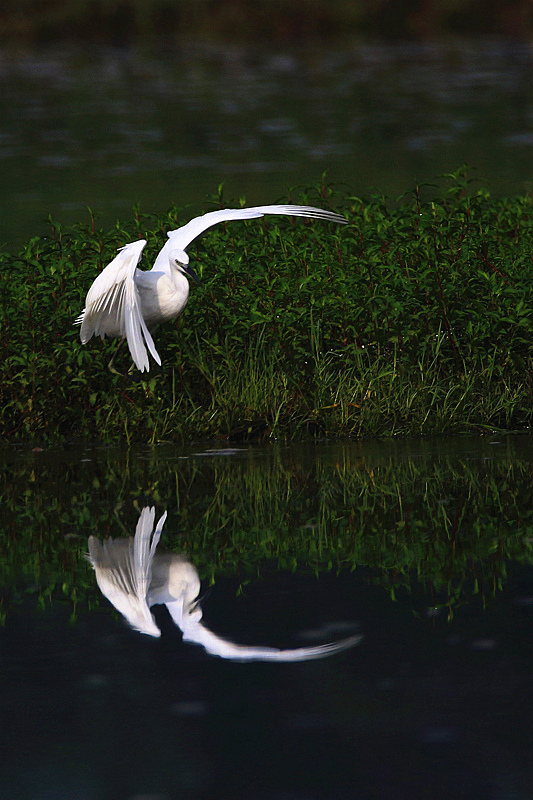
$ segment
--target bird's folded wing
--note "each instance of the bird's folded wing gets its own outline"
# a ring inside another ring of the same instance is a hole
[[[192,220],[183,226],[176,230],[168,232],[169,241],[164,246],[156,258],[153,269],[160,270],[168,269],[168,257],[171,250],[177,248],[185,250],[190,243],[207,229],[220,222],[258,218],[266,214],[275,214],[313,218],[342,224],[346,224],[347,220],[341,215],[333,212],[308,206],[288,205],[272,205],[238,209],[224,209],[207,213]]]
[[[142,315],[140,296],[135,283],[135,272],[147,240],[138,240],[120,249],[117,255],[95,280],[88,292],[84,311],[76,321],[81,324],[80,339],[84,345],[93,335],[98,335],[103,339],[106,334],[113,336],[126,337],[129,349],[135,364],[142,371],[150,369],[146,345],[157,363],[162,364]]]
[[[152,564],[156,548],[159,542],[164,522],[166,518],[166,511],[159,521],[152,538],[152,531],[154,530],[155,514],[155,508],[144,507],[137,523],[135,536],[133,542],[133,551],[130,555],[130,562],[129,566],[131,577],[131,586],[136,595],[146,600],[152,576]]]
[[[101,542],[92,535],[89,539],[89,559],[95,571],[97,582],[102,592],[135,630],[154,636],[159,636],[160,632],[155,624],[147,603],[147,595],[152,573],[152,563],[166,514],[160,520],[152,538],[155,515],[155,509],[144,508],[137,524],[135,537],[127,539],[109,539]]]

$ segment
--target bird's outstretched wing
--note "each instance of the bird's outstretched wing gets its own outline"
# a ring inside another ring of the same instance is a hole
[[[119,250],[118,254],[104,269],[93,283],[86,297],[85,309],[75,322],[81,324],[80,339],[84,345],[93,335],[99,335],[102,339],[107,335],[126,338],[131,355],[135,364],[140,371],[149,370],[149,362],[146,345],[159,366],[161,362],[150,333],[143,318],[139,293],[135,283],[135,272],[147,241],[142,239],[127,245]]]
[[[325,657],[349,648],[359,643],[362,638],[361,635],[352,636],[338,642],[308,647],[282,650],[268,647],[239,645],[218,636],[200,623],[201,612],[195,610],[191,614],[182,601],[178,600],[172,603],[167,603],[167,607],[175,623],[182,631],[184,641],[192,642],[203,646],[208,653],[225,659],[239,661],[261,661],[294,662],[316,659]]]
[[[156,624],[148,607],[147,596],[152,574],[152,562],[166,516],[166,512],[159,521],[152,537],[156,509],[145,507],[142,512],[137,524],[135,537],[126,539],[109,539],[101,542],[94,536],[89,537],[89,559],[95,571],[97,583],[101,591],[125,618],[131,627],[143,633],[159,637],[160,631]]]
[[[167,233],[169,240],[159,253],[153,267],[154,271],[168,269],[168,259],[171,249],[178,249],[185,250],[192,241],[209,228],[221,222],[236,220],[243,220],[262,217],[266,214],[274,214],[305,217],[346,224],[347,220],[341,215],[334,212],[307,206],[289,205],[271,205],[238,209],[224,209],[207,213],[192,220],[180,228]]]

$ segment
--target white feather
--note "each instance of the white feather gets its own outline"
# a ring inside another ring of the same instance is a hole
[[[221,222],[244,220],[262,217],[266,214],[272,214],[305,217],[346,224],[347,220],[337,213],[308,206],[288,205],[268,205],[255,207],[238,209],[223,209],[207,213],[192,220],[183,226],[167,233],[169,240],[160,251],[154,264],[154,269],[165,269],[168,262],[168,253],[175,247],[185,250],[194,240],[209,228]]]
[[[102,592],[120,612],[134,629],[153,636],[159,636],[160,632],[149,610],[149,606],[165,603],[174,622],[182,630],[183,640],[201,645],[209,653],[229,660],[293,662],[321,658],[342,651],[360,642],[362,636],[352,636],[338,642],[308,647],[282,650],[268,647],[239,645],[218,636],[201,623],[202,613],[198,600],[200,581],[197,570],[184,556],[167,552],[157,553],[156,550],[166,518],[166,512],[161,517],[152,536],[155,516],[155,509],[144,508],[139,519],[134,539],[108,539],[102,544],[93,535],[89,539],[89,559],[95,570],[98,585]]]
[[[140,371],[148,371],[150,367],[147,349],[157,363],[162,364],[149,329],[162,322],[176,318],[186,306],[190,287],[184,273],[194,274],[188,266],[189,259],[185,251],[192,241],[209,228],[220,222],[258,218],[268,214],[276,214],[312,218],[344,224],[348,221],[337,213],[308,206],[288,205],[270,205],[240,209],[225,209],[207,213],[168,233],[169,239],[159,252],[151,270],[143,271],[136,269],[147,241],[142,240],[126,245],[94,281],[87,295],[85,308],[74,322],[81,325],[80,336],[83,345],[94,335],[103,337],[126,338],[133,361]]]
[[[208,653],[228,660],[243,661],[261,661],[294,662],[316,659],[325,657],[349,648],[359,643],[362,638],[361,635],[352,636],[339,642],[307,647],[283,650],[264,646],[250,646],[236,644],[217,635],[202,625],[197,611],[190,614],[181,600],[166,604],[176,625],[182,630],[183,640],[203,646]]]
[[[151,335],[144,321],[141,299],[136,283],[136,269],[147,240],[139,240],[120,249],[117,255],[95,280],[87,295],[85,309],[75,322],[81,324],[80,339],[84,345],[92,336],[126,338],[132,358],[139,370],[144,371],[150,369],[146,344],[157,363],[161,363]]]
[[[108,539],[102,543],[92,535],[89,539],[89,559],[95,571],[97,583],[102,592],[125,618],[133,629],[159,638],[161,632],[155,623],[147,602],[147,595],[152,576],[152,564],[166,514],[161,518],[152,539],[155,509],[144,508],[137,524],[135,537],[126,539]]]

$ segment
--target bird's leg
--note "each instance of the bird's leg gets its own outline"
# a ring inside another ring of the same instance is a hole
[[[118,375],[125,378],[132,378],[133,374],[135,370],[135,365],[136,364],[132,363],[127,372],[122,372],[117,369],[114,365],[115,360],[117,357],[124,343],[125,339],[123,338],[120,342],[113,355],[109,362],[108,367],[111,373]],[[142,377],[133,379],[136,381],[142,381]]]
[[[112,373],[120,376],[125,378],[125,374],[116,369],[114,365],[115,360],[119,353],[124,343],[125,339],[123,337],[120,342],[108,364],[108,368]]]

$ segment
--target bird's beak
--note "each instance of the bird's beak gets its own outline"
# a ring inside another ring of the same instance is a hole
[[[191,277],[198,285],[203,286],[203,285],[200,279],[190,265],[185,265],[187,266],[183,266],[184,271],[188,274],[187,275]]]

